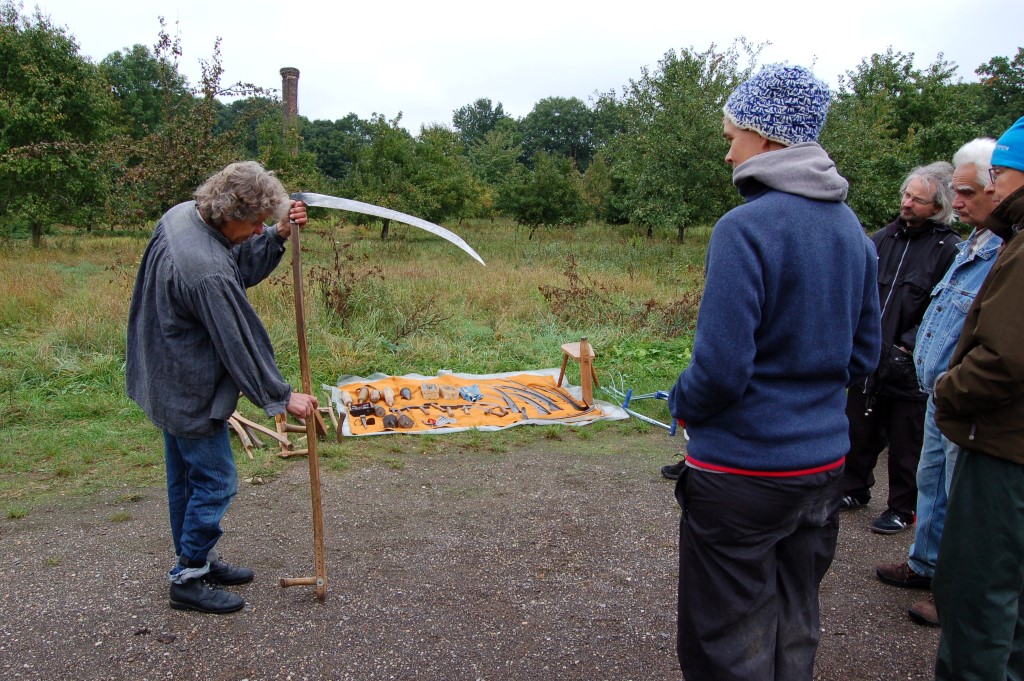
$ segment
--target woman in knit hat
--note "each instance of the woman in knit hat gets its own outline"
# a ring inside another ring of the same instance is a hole
[[[845,404],[845,386],[874,370],[880,350],[875,251],[854,214],[845,203],[848,185],[817,141],[830,105],[830,91],[807,68],[772,64],[734,90],[724,108],[723,133],[730,146],[724,161],[733,167],[733,182],[746,201],[717,221],[708,247],[705,289],[697,323],[692,360],[670,392],[671,415],[685,423],[690,439],[685,467],[674,490],[681,507],[677,651],[686,679],[762,679],[811,680],[819,634],[818,587],[833,558],[838,532],[838,512],[844,456],[849,446]]]

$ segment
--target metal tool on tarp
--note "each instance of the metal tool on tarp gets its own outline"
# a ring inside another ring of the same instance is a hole
[[[648,399],[668,400],[669,392],[664,390],[634,396],[632,388],[626,388],[623,377],[616,372],[612,375],[612,379],[599,389],[605,394],[622,400],[620,407],[629,415],[642,421],[667,430],[672,437],[676,434],[677,422],[673,419],[668,423],[664,423],[629,408],[632,401]],[[689,439],[684,428],[683,432],[684,438]]]

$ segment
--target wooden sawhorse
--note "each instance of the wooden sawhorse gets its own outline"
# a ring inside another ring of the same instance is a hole
[[[601,387],[592,360],[597,356],[585,337],[579,342],[567,343],[562,345],[563,359],[556,386],[561,386],[569,359],[571,358],[580,364],[580,378],[583,400],[589,406],[593,404],[593,386]]]

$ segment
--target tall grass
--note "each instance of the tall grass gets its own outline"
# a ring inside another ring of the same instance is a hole
[[[482,267],[444,241],[408,226],[394,226],[384,243],[375,228],[314,221],[303,234],[304,291],[312,380],[316,389],[344,375],[434,373],[441,369],[477,373],[556,367],[561,362],[560,344],[587,336],[598,352],[597,369],[606,382],[614,376],[640,393],[669,387],[688,360],[693,318],[703,285],[702,267],[709,229],[689,229],[687,244],[677,244],[669,233],[648,238],[633,228],[593,224],[570,230],[539,230],[533,239],[509,221],[477,221],[455,227],[488,263]],[[16,514],[56,494],[81,495],[108,488],[157,484],[163,477],[161,437],[124,393],[125,326],[134,273],[149,234],[133,236],[56,236],[37,250],[22,242],[0,243],[0,410],[0,511]],[[271,335],[281,369],[292,385],[300,385],[291,272],[288,257],[269,280],[249,292]],[[342,469],[357,457],[387,458],[397,451],[482,446],[479,433],[460,436],[364,438],[339,445],[325,440],[320,449],[326,467]],[[486,437],[499,452],[548,435],[548,428],[521,428]],[[255,462],[239,456],[242,476],[271,475],[284,464],[269,449],[259,450]],[[637,405],[661,419],[666,418],[663,403]],[[647,427],[633,421],[599,427],[626,430]],[[242,410],[255,418],[267,418],[243,399]],[[578,368],[570,365],[569,380],[578,383]]]

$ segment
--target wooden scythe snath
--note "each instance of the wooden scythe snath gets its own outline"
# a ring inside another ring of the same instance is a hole
[[[327,586],[323,531],[323,521],[317,445],[317,413],[314,409],[314,413],[305,419],[307,438],[307,449],[311,494],[313,526],[315,577],[289,578],[280,578],[279,583],[281,587],[304,585],[315,585],[317,597],[322,603],[325,599]],[[291,243],[296,321],[302,388],[303,393],[313,395],[312,390],[304,314],[302,275],[299,229],[298,224],[293,224],[290,237]]]

